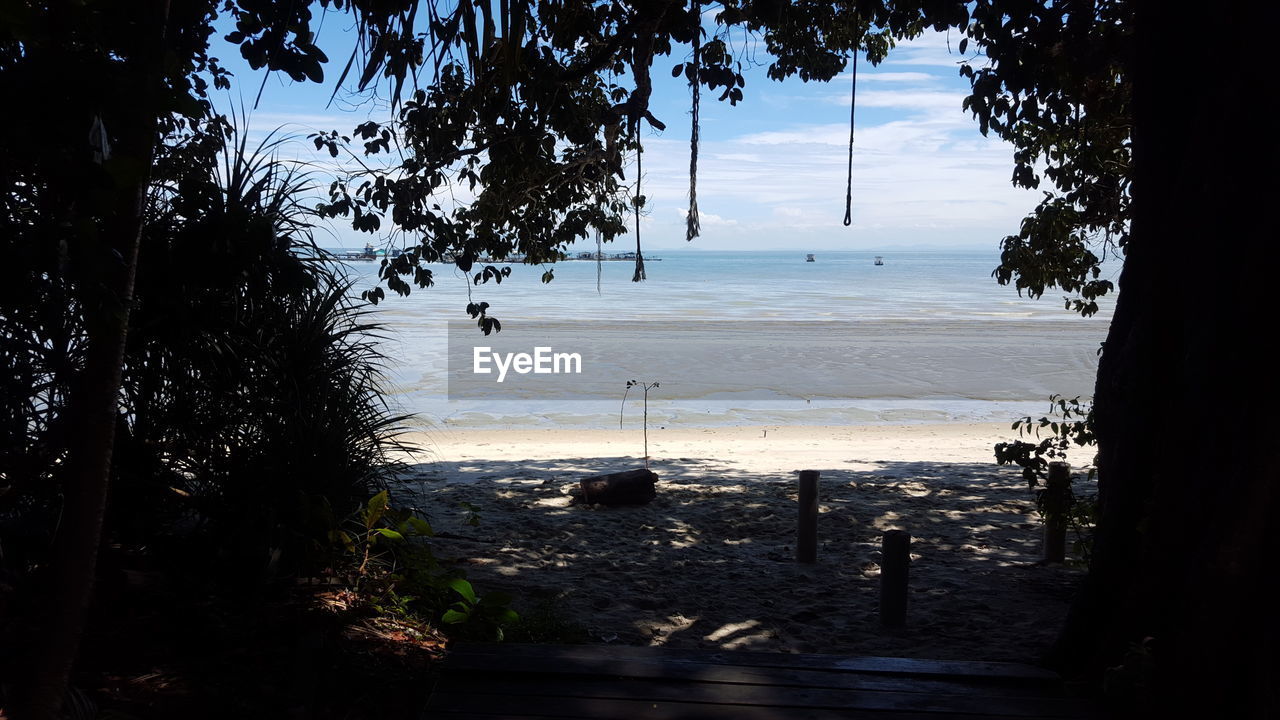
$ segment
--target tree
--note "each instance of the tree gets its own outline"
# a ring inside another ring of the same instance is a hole
[[[32,718],[54,717],[58,709],[88,604],[106,500],[123,359],[147,186],[162,121],[192,113],[189,74],[207,65],[197,4],[170,9],[168,4],[140,3],[125,14],[93,5],[17,6],[7,10],[0,31],[0,90],[7,97],[24,97],[36,108],[58,109],[50,117],[7,113],[3,125],[6,222],[25,225],[28,232],[6,239],[20,246],[18,254],[36,262],[20,271],[32,273],[22,284],[42,284],[66,295],[82,315],[84,364],[69,378],[64,419],[67,451],[59,466],[64,495],[62,526],[54,541],[49,616],[57,621],[43,623],[42,652],[36,654],[28,711]],[[82,87],[65,82],[74,76],[92,80]],[[164,62],[169,49],[175,50],[176,63]]]
[[[1087,315],[1109,284],[1097,279],[1098,258],[1089,250],[1093,232],[1125,253],[1119,296],[1101,359],[1095,397],[1100,513],[1089,575],[1059,640],[1055,659],[1064,669],[1100,680],[1148,714],[1259,717],[1280,704],[1276,694],[1275,623],[1265,605],[1262,583],[1275,552],[1276,465],[1263,414],[1278,398],[1278,384],[1250,339],[1276,255],[1257,210],[1266,205],[1249,169],[1267,163],[1268,131],[1258,112],[1226,112],[1238,99],[1264,95],[1275,79],[1252,77],[1238,69],[1258,66],[1257,47],[1235,43],[1210,59],[1171,64],[1179,54],[1183,6],[1152,2],[979,4],[974,18],[992,10],[1006,13],[971,34],[986,48],[992,65],[974,74],[970,110],[1018,148],[1014,182],[1035,186],[1032,162],[1042,154],[1060,195],[1048,195],[1016,236],[1007,237],[997,278],[1037,295],[1053,285],[1081,294],[1067,305]],[[1270,25],[1275,12],[1231,2],[1196,17],[1205,36],[1225,36],[1248,24]],[[1233,248],[1225,280],[1200,293],[1196,284],[1215,240]]]
[[[0,353],[14,373],[4,381],[5,437],[0,454],[0,509],[30,513],[49,510],[47,532],[52,536],[38,621],[25,628],[27,657],[6,653],[5,663],[25,677],[18,702],[28,718],[57,716],[91,593],[113,469],[113,451],[130,445],[147,414],[138,399],[152,399],[158,387],[131,387],[127,401],[121,393],[132,313],[139,285],[158,289],[170,273],[194,271],[180,263],[155,263],[156,271],[139,281],[137,273],[142,236],[170,230],[156,197],[162,181],[173,181],[188,211],[208,195],[198,183],[186,182],[206,167],[169,172],[220,147],[220,129],[205,97],[208,86],[229,87],[225,74],[207,51],[214,3],[140,3],[120,7],[97,4],[23,4],[6,9],[0,21],[0,91],[47,112],[5,113],[0,122],[0,175],[3,179],[0,249],[10,259],[0,302]],[[342,346],[353,324],[331,313],[346,291],[335,284],[301,300],[312,305],[283,309],[276,319],[300,333],[316,330],[323,341]],[[145,360],[135,351],[133,380],[146,371],[160,377],[164,371],[147,363],[172,359],[173,343]],[[172,300],[194,304],[189,283],[178,283]],[[362,367],[349,368],[348,385],[360,394]],[[217,253],[203,252],[188,259],[199,270]],[[298,63],[288,55],[277,66],[290,69]],[[231,222],[222,228],[231,233],[246,229]],[[274,300],[300,300],[280,291]],[[319,327],[292,323],[301,316]],[[258,310],[276,309],[254,298]],[[351,399],[360,406],[367,394]],[[161,453],[174,457],[171,444]]]
[[[1210,61],[1169,65],[1180,50],[1182,7],[1154,2],[1136,6],[1133,66],[1133,226],[1115,313],[1102,357],[1096,393],[1101,513],[1091,573],[1062,638],[1064,657],[1080,666],[1116,665],[1131,642],[1133,659],[1146,655],[1153,668],[1151,708],[1157,712],[1261,718],[1280,706],[1275,683],[1277,626],[1263,586],[1276,558],[1277,456],[1265,423],[1280,394],[1280,383],[1256,343],[1258,314],[1270,304],[1268,285],[1278,253],[1262,214],[1267,188],[1253,179],[1253,168],[1275,165],[1275,148],[1264,113],[1232,110],[1242,98],[1266,96],[1276,82],[1247,72],[1259,66],[1261,48],[1245,42],[1227,46]],[[1248,25],[1272,26],[1276,10],[1233,1],[1197,17],[1203,34],[1224,36]],[[1203,276],[1205,256],[1215,245],[1231,247],[1230,265],[1213,289],[1185,303],[1190,279]]]
[[[404,100],[392,128],[368,121],[355,129],[365,157],[391,153],[394,137],[403,160],[387,168],[365,166],[334,183],[322,214],[350,217],[353,229],[372,233],[389,228],[408,237],[404,253],[383,263],[380,275],[387,288],[402,295],[434,283],[428,264],[451,260],[478,284],[503,278],[496,266],[474,267],[482,256],[500,262],[517,253],[531,263],[555,262],[572,242],[595,234],[607,243],[626,231],[627,216],[645,205],[640,178],[626,185],[627,155],[642,153],[642,127],[665,128],[648,108],[658,60],[690,45],[692,59],[674,63],[670,73],[733,104],[744,96],[743,62],[731,54],[732,34],[761,35],[775,59],[767,71],[773,79],[829,80],[842,70],[849,56],[862,47],[874,63],[882,59],[897,38],[915,36],[926,24],[918,9],[879,9],[860,17],[851,3],[722,2],[709,33],[699,0],[645,0],[627,3],[544,2],[426,3],[426,33],[418,35],[412,9],[361,22],[362,45],[374,48],[360,72],[361,90],[381,75],[390,79],[390,97],[399,98],[407,72],[421,64],[429,78]],[[317,135],[314,143],[337,157],[347,138],[334,131]],[[968,18],[963,5],[949,5],[936,27]],[[690,240],[696,232],[696,199],[691,186]],[[473,306],[486,333],[490,326],[484,308]],[[643,279],[643,256],[637,251],[636,280]],[[375,303],[385,295],[379,287],[365,294]],[[695,138],[698,97],[694,92]]]
[[[1133,38],[1132,3],[1125,0],[1099,0],[1087,2],[1006,3],[981,1],[975,5],[972,20],[959,47],[962,55],[971,37],[985,65],[977,68],[967,62],[959,72],[970,79],[973,93],[963,104],[975,116],[984,135],[992,130],[1015,147],[1013,184],[1035,190],[1047,178],[1053,187],[1021,225],[1018,233],[1003,238],[1001,263],[993,273],[1001,284],[1013,283],[1017,290],[1039,298],[1047,288],[1057,287],[1076,296],[1066,298],[1066,307],[1088,317],[1098,311],[1097,299],[1115,289],[1109,280],[1099,278],[1105,257],[1122,254],[1129,238],[1131,174],[1131,70]]]

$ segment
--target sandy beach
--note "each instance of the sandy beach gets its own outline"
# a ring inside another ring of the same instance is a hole
[[[1015,469],[994,465],[991,447],[1013,436],[1006,424],[950,424],[650,429],[650,466],[659,476],[657,499],[644,507],[608,507],[574,504],[569,492],[583,476],[643,467],[643,439],[639,430],[436,430],[409,437],[422,448],[396,495],[399,503],[417,505],[440,534],[432,546],[442,560],[462,566],[478,588],[514,592],[520,611],[547,610],[580,625],[591,643],[1034,662],[1053,639],[1083,571],[1068,567],[1038,565],[1041,531],[1030,492]],[[878,621],[880,541],[887,529],[906,529],[913,537],[907,628],[883,630]],[[819,557],[813,566],[795,563],[797,470],[820,470]]]

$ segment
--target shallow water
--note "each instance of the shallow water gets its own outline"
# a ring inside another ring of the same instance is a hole
[[[375,312],[392,332],[384,347],[393,358],[389,371],[396,405],[419,416],[422,425],[469,427],[617,427],[627,379],[661,383],[648,396],[649,423],[656,426],[776,424],[801,425],[1005,420],[1046,411],[1048,394],[1091,395],[1099,344],[1105,336],[1112,303],[1108,301],[1097,316],[1085,319],[1063,309],[1060,292],[1033,301],[995,283],[989,274],[999,261],[994,253],[882,252],[884,266],[873,265],[874,252],[823,252],[809,264],[803,251],[754,253],[655,251],[646,264],[648,280],[631,284],[631,262],[602,262],[599,293],[596,262],[560,262],[550,285],[541,283],[542,268],[519,266],[499,285],[472,286],[451,266],[435,266],[437,287],[385,300]],[[509,373],[497,384],[497,372],[475,374],[474,346],[500,353],[533,353],[538,346],[581,356],[581,374]],[[470,300],[488,302],[504,330],[486,339],[463,311]],[[642,393],[629,392],[623,422],[640,424]],[[351,264],[362,288],[376,277],[375,263]]]

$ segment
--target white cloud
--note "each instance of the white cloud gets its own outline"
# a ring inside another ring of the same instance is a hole
[[[336,113],[330,114],[273,112],[256,112],[250,111],[248,120],[251,126],[256,129],[264,129],[268,130],[282,127],[285,132],[304,132],[336,130],[348,135],[352,129],[365,120],[356,115]]]
[[[928,73],[920,72],[882,72],[859,70],[858,77],[858,82],[889,83],[930,83],[936,81],[937,77]],[[849,82],[852,78],[852,73],[841,73],[834,78],[832,82]]]
[[[705,134],[699,164],[698,193],[704,232],[698,242],[703,248],[776,247],[782,235],[816,249],[859,247],[858,242],[992,245],[1014,229],[1036,201],[1034,194],[1010,186],[1012,148],[996,140],[980,137],[974,122],[961,111],[955,93],[908,96],[901,105],[917,108],[904,118],[856,128],[853,176],[853,228],[842,228],[847,164],[848,124],[796,124],[776,130],[708,140]],[[658,139],[646,143],[644,192],[657,217],[646,242],[682,242],[688,188],[688,148],[685,143]],[[680,209],[677,213],[662,214],[663,205]]]
[[[882,91],[858,92],[857,104],[862,107],[896,108],[906,110],[959,112],[965,95],[957,92],[911,90],[880,90]],[[849,100],[848,95],[839,98],[840,104],[847,104]]]
[[[758,154],[752,153],[721,153],[714,155],[714,159],[719,161],[730,162],[738,161],[747,162],[758,162],[762,159]]]
[[[738,220],[725,218],[719,215],[703,211],[699,208],[698,218],[700,226],[704,228],[711,227],[735,227],[740,224]],[[687,207],[676,208],[676,212],[680,219],[681,226],[683,227],[688,213]]]
[[[886,243],[993,247],[999,238],[1015,230],[1037,199],[1036,194],[1011,187],[1012,148],[996,139],[982,137],[970,115],[961,109],[968,83],[947,74],[891,70],[861,73],[859,78],[878,78],[858,92],[858,108],[872,110],[856,127],[853,167],[853,227],[843,228],[849,126],[818,106],[847,105],[847,88],[809,85],[764,100],[794,122],[761,130],[733,133],[731,117],[704,131],[699,164],[698,195],[703,218],[703,237],[695,242],[704,248],[777,247],[782,237],[815,249],[842,247],[886,247]],[[645,242],[683,244],[684,210],[688,201],[688,143],[656,138],[646,141],[645,191],[656,218]],[[954,34],[948,55],[946,34],[929,33],[892,51],[886,64],[954,67],[960,60]],[[675,213],[662,212],[663,205],[680,209]]]

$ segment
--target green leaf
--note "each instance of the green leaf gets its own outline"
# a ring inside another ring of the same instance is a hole
[[[448,581],[447,586],[455,591],[465,599],[470,605],[474,605],[478,602],[478,598],[470,582],[463,578],[456,578]]]
[[[442,614],[442,622],[446,624],[458,624],[466,622],[469,618],[469,613],[451,609]]]
[[[322,66],[318,59],[309,58],[302,60],[302,69],[308,79],[313,82],[322,83],[324,78]]]
[[[387,528],[375,528],[374,531],[380,535],[391,540],[400,541],[404,540],[404,536],[400,533],[394,530]]]
[[[380,520],[387,510],[388,504],[388,491],[383,490],[372,497],[369,501],[363,514],[363,518],[366,528],[371,528]]]
[[[330,542],[341,543],[345,548],[350,549],[354,547],[354,541],[348,533],[340,530],[332,530],[329,534]]]
[[[432,526],[425,520],[419,517],[411,515],[398,525],[398,530],[403,534],[413,536],[422,536],[431,537],[435,535]]]

